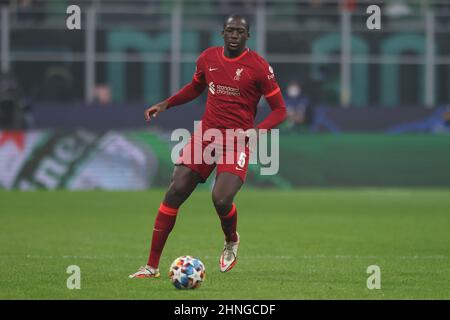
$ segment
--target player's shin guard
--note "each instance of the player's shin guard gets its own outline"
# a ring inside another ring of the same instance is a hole
[[[154,225],[152,241],[149,259],[147,265],[148,265],[154,268],[158,268],[160,257],[167,239],[175,224],[178,208],[173,208],[169,207],[163,203],[161,203],[158,212]]]
[[[237,224],[237,210],[235,205],[234,202],[230,211],[229,211],[227,215],[223,216],[218,213],[219,216],[221,220],[221,225],[225,236],[225,240],[228,242],[233,241],[231,242],[235,242],[238,241],[238,237],[236,232]]]

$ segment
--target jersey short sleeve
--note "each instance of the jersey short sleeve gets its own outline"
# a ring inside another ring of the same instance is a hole
[[[274,95],[280,91],[280,89],[275,76],[273,68],[263,59],[261,57],[260,69],[258,73],[258,87],[260,88],[261,94],[267,98]]]
[[[203,52],[197,59],[196,63],[196,67],[195,72],[193,77],[195,81],[202,84],[206,83],[205,74],[205,65],[204,60],[205,52]]]

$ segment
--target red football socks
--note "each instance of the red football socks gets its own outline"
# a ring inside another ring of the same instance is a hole
[[[178,208],[172,208],[161,202],[155,222],[153,230],[152,242],[148,261],[147,265],[148,265],[154,268],[158,268],[161,255],[167,239],[175,224],[178,211]],[[237,222],[237,211],[234,202],[229,213],[224,216],[219,215],[221,221],[221,225],[227,242],[231,241],[236,242],[238,239],[236,232]]]
[[[172,208],[168,206],[161,202],[158,212],[154,226],[153,233],[152,241],[149,259],[147,265],[148,265],[154,268],[158,268],[160,258],[165,244],[167,239],[175,224],[178,208]]]
[[[236,242],[238,239],[236,232],[237,222],[237,211],[234,202],[230,211],[227,215],[223,216],[219,215],[221,222],[222,229],[224,233],[226,242],[230,242],[231,241]]]

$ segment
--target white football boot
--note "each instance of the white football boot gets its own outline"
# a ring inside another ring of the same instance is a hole
[[[158,278],[160,275],[159,269],[156,269],[147,265],[144,267],[140,267],[138,271],[136,273],[129,275],[129,278]]]
[[[237,255],[240,241],[240,237],[238,233],[236,232],[238,240],[235,242],[229,241],[231,242],[225,242],[224,245],[223,251],[219,261],[220,272],[227,272],[231,270],[233,268],[237,261]]]

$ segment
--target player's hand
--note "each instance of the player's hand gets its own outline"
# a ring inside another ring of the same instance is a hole
[[[245,130],[239,129],[237,131],[238,139],[243,139],[239,141],[245,141],[245,145],[250,148],[250,152],[254,152],[253,151],[256,147],[260,131],[260,129],[256,128],[252,128],[250,129]]]
[[[237,133],[238,133],[239,136],[243,136],[248,138],[253,137],[258,138],[260,133],[265,133],[268,131],[266,130],[262,130],[258,128],[254,127],[256,128],[247,129],[247,130],[238,129]]]
[[[145,119],[148,123],[150,121],[152,117],[154,118],[160,114],[158,113],[160,113],[166,110],[168,105],[167,101],[163,101],[159,103],[152,106],[145,110],[144,114],[145,118]]]

